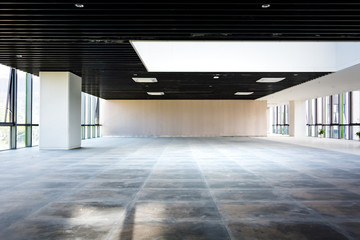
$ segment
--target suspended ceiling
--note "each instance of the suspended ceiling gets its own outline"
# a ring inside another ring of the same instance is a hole
[[[252,1],[233,3],[220,2],[216,3],[189,1],[165,2],[133,1],[105,1],[0,1],[0,63],[35,74],[41,71],[70,71],[83,77],[83,91],[108,99],[255,99],[327,74],[327,72],[210,72],[163,73],[157,72],[148,73],[128,40],[218,40],[277,41],[281,40],[294,41],[358,41],[360,37],[360,3],[355,3],[343,1],[328,3],[317,1],[307,2],[261,1]],[[138,84],[131,80],[133,75],[155,77],[159,80],[156,84]],[[286,77],[285,81],[271,84],[255,83],[260,77]],[[150,96],[145,93],[150,90],[166,92],[164,96]],[[235,91],[249,91],[255,93],[247,96],[234,96]],[[214,74],[220,74],[220,79],[213,79]]]

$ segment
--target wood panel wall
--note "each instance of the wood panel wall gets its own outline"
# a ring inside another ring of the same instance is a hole
[[[135,137],[144,136],[181,136],[185,137],[189,136],[196,137],[223,136],[266,136],[267,128],[266,101],[240,100],[103,100],[101,106],[101,121],[103,125],[103,136],[131,136]]]

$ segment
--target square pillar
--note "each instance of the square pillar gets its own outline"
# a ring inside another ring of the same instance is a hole
[[[289,104],[289,135],[295,137],[305,137],[306,135],[306,101],[290,101]]]
[[[39,125],[40,133],[40,140],[39,145],[40,149],[62,149],[66,150],[81,147],[81,78],[78,76],[70,72],[40,72],[40,121]]]

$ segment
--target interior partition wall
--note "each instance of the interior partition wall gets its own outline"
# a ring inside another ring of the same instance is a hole
[[[272,117],[271,116],[272,122],[272,133],[276,134],[289,135],[289,106],[288,104],[284,104],[282,105],[274,106],[270,108],[272,110],[270,110]]]
[[[39,78],[30,74],[2,65],[0,65],[0,150],[20,148],[21,147],[28,147],[38,145],[38,133],[39,107],[38,103],[39,93]]]
[[[320,137],[342,139],[358,140],[356,133],[360,131],[360,113],[360,91],[353,91],[351,92],[346,92],[324,97],[321,97],[314,99],[307,100],[306,104],[307,122],[307,136]],[[322,128],[324,131],[324,135],[318,134]]]

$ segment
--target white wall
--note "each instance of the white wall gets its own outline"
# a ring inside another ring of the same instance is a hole
[[[358,42],[340,42],[336,43],[336,60],[337,70],[341,70],[351,66],[353,66],[360,63],[360,43]]]
[[[360,83],[359,79],[360,73],[360,64],[356,65],[324,76],[292,87],[283,90],[269,95],[259,98],[259,100],[265,100],[272,104],[277,104],[294,100],[297,101],[303,101],[309,99],[327,96],[344,92],[358,90],[360,89]]]
[[[267,120],[266,111],[267,105],[266,101],[230,100],[110,100],[108,101],[101,101],[102,117],[102,130],[103,136],[202,136],[266,136],[267,128]]]

